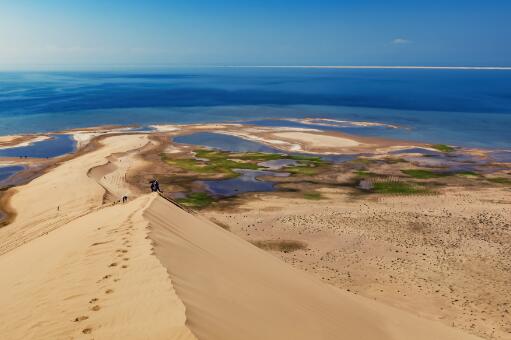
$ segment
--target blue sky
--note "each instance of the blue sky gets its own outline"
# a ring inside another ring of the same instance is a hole
[[[166,1],[152,0],[138,1],[120,0],[86,1],[42,0],[0,0],[0,68],[5,69],[54,65],[71,68],[75,67],[111,65],[381,65],[511,66],[511,1],[503,0],[449,0],[413,1],[392,0],[308,1],[244,0],[210,1],[192,0]]]

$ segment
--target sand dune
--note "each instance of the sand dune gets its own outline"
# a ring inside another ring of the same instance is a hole
[[[244,241],[214,224],[170,205],[161,198],[156,198],[144,213],[152,230],[151,237],[155,242],[155,254],[167,269],[176,290],[186,306],[187,324],[199,339],[377,339],[474,339],[478,338],[444,326],[438,322],[427,321],[398,310],[334,288],[318,281],[307,274],[293,269],[274,257]]]
[[[9,204],[16,210],[17,218],[12,224],[0,229],[0,255],[20,245],[59,227],[78,217],[83,215],[100,206],[103,201],[104,189],[86,174],[89,169],[107,163],[107,157],[115,153],[126,152],[143,146],[148,142],[147,135],[127,135],[107,138],[104,142],[105,146],[94,152],[86,154],[66,162],[44,175],[32,181],[28,184],[9,190],[14,194]]]
[[[126,204],[102,204],[106,189],[115,193],[126,189],[122,174],[129,169],[135,155],[132,151],[146,144],[148,137],[141,135],[111,137],[104,140],[104,146],[95,151],[66,162],[28,184],[18,188],[11,198],[11,204],[17,215],[13,223],[0,230],[0,270],[3,274],[0,278],[0,335],[6,339],[222,339],[477,339],[459,331],[339,290],[320,282],[303,272],[297,271],[275,257],[257,248],[201,217],[182,210],[155,194],[144,194]],[[106,164],[113,154],[121,153],[122,166],[114,162],[99,176],[88,176],[90,169]]]

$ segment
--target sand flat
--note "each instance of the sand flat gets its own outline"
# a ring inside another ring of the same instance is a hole
[[[351,139],[341,137],[322,134],[318,134],[303,132],[279,132],[273,134],[274,136],[298,141],[302,143],[306,143],[312,147],[323,148],[337,148],[356,147],[361,145],[361,143]]]

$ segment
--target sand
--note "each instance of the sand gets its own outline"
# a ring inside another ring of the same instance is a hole
[[[0,334],[7,339],[223,339],[477,339],[458,330],[338,289],[296,269],[200,216],[183,211],[155,194],[141,194],[132,198],[127,204],[114,204],[104,198],[130,189],[123,181],[127,171],[137,166],[137,150],[149,142],[146,134],[105,137],[100,148],[64,162],[31,182],[10,191],[10,207],[16,214],[14,222],[0,230],[0,292]]]
[[[275,136],[283,138],[291,139],[297,141],[319,148],[338,148],[353,147],[360,146],[359,142],[346,138],[339,137],[320,134],[307,133],[303,132],[281,132],[277,133],[274,133]]]
[[[23,147],[31,145],[38,142],[50,139],[51,138],[45,135],[35,136],[18,136],[0,136],[0,149]]]
[[[210,222],[197,217],[169,204],[161,198],[157,198],[145,212],[152,230],[151,237],[156,243],[155,251],[157,256],[168,271],[177,293],[182,299],[187,309],[188,325],[199,339],[291,339],[418,339],[473,339],[477,338],[437,323],[424,320],[406,313],[334,288],[286,265],[281,261]]]
[[[511,339],[511,298],[509,291],[511,256],[511,231],[510,227],[511,203],[509,188],[446,188],[438,195],[406,196],[388,196],[374,195],[357,197],[348,189],[324,189],[320,191],[323,199],[315,201],[296,197],[291,194],[257,194],[248,196],[235,208],[219,211],[211,209],[203,214],[229,228],[231,232],[250,241],[257,241],[262,244],[304,244],[306,248],[284,253],[276,247],[272,253],[297,268],[305,271],[338,288],[403,309],[420,316],[462,329],[489,339]]]
[[[64,163],[46,175],[37,178],[28,184],[11,189],[8,193],[15,193],[10,200],[10,206],[16,211],[17,217],[13,223],[0,229],[0,255],[22,244],[38,237],[67,223],[76,218],[90,212],[102,204],[105,191],[101,186],[97,185],[96,181],[88,176],[88,170],[97,166],[107,163],[106,158],[114,153],[123,152],[142,147],[147,143],[147,136],[143,135],[113,137],[106,139],[106,145],[95,152],[85,154]]]

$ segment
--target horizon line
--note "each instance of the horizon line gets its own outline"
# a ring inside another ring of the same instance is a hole
[[[85,69],[89,70],[111,68],[141,68],[139,69],[149,68],[153,69],[160,68],[258,68],[265,69],[263,68],[300,69],[376,69],[431,70],[498,70],[511,71],[511,66],[437,66],[417,65],[413,66],[399,65],[242,65],[182,64],[158,64],[116,63],[94,64],[56,64],[46,63],[26,65],[22,64],[0,63],[0,72],[9,71],[40,71],[45,68],[52,69],[52,71],[62,70],[70,71],[74,69],[76,71]]]
[[[444,70],[511,70],[511,66],[400,66],[370,65],[362,66],[340,65],[324,65],[326,66],[318,65],[269,65],[225,65],[223,66],[216,66],[222,68],[288,68],[331,69],[421,69]]]

